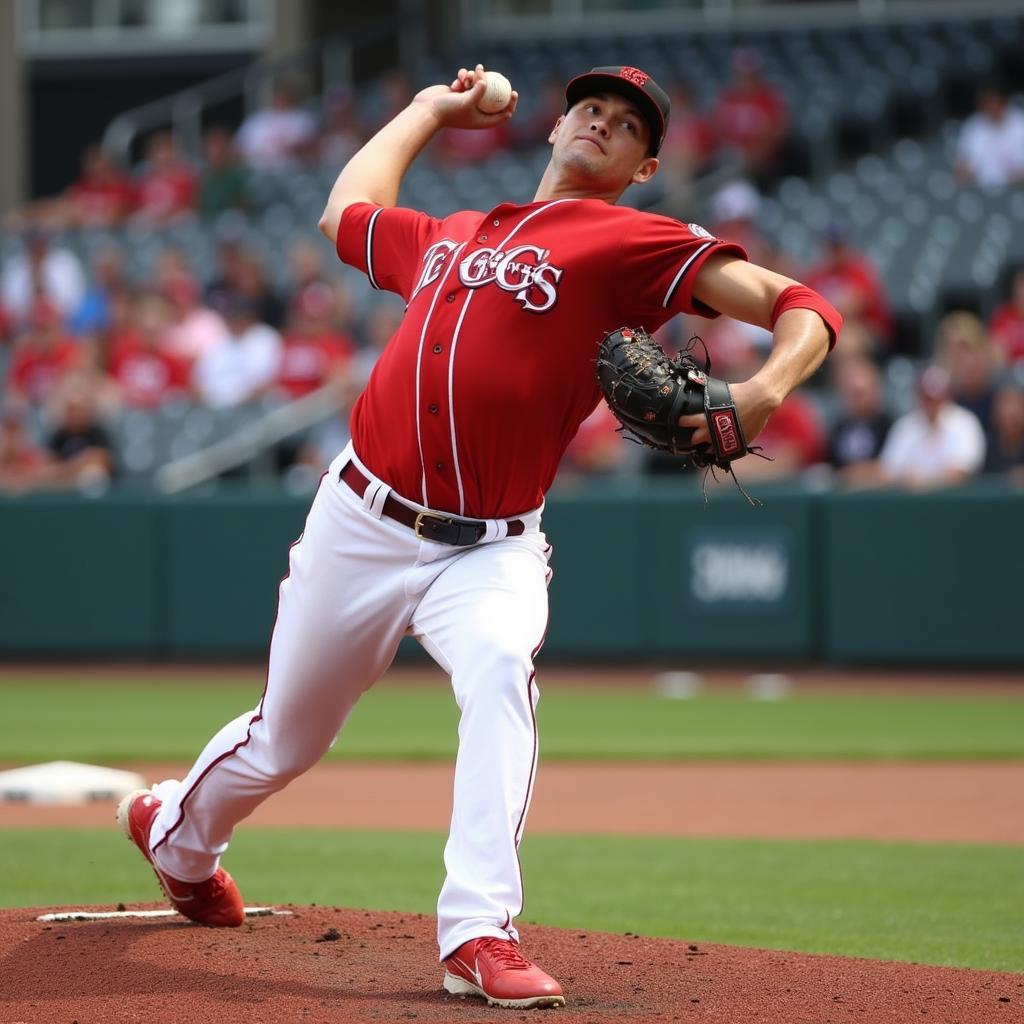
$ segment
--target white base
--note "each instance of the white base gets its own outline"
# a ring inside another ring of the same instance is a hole
[[[81,804],[92,801],[109,801],[118,800],[128,793],[145,786],[145,780],[137,773],[68,761],[56,761],[0,772],[0,801],[5,801],[47,805]]]

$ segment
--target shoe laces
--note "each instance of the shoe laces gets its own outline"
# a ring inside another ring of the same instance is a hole
[[[480,940],[480,944],[493,959],[505,970],[527,970],[532,969],[534,965],[522,956],[517,943],[513,941],[494,938],[484,938]]]

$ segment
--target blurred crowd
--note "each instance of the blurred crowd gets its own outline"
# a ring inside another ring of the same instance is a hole
[[[128,267],[116,230],[133,226],[156,232],[186,220],[215,223],[228,211],[248,212],[251,175],[309,165],[339,169],[363,141],[407,103],[413,91],[397,72],[358,106],[349,92],[330,91],[315,116],[291,80],[277,82],[270,102],[235,129],[208,127],[198,164],[183,157],[168,131],[150,135],[138,168],[122,169],[99,145],[85,150],[78,179],[61,195],[32,202],[5,215],[5,231],[19,233],[22,243],[0,268],[0,490],[19,491],[100,484],[123,471],[111,425],[126,410],[153,412],[173,403],[223,410],[258,402],[284,404],[325,389],[336,398],[339,415],[330,429],[308,432],[280,452],[280,465],[305,467],[314,478],[344,441],[348,409],[402,315],[399,302],[355,303],[345,274],[310,224],[308,241],[294,243],[286,254],[287,274],[273,274],[239,234],[218,233],[216,271],[202,280],[175,246],[166,244],[152,268]],[[757,226],[761,190],[787,170],[789,120],[784,100],[764,76],[756,52],[736,52],[732,80],[708,108],[699,108],[685,82],[671,83],[673,112],[659,172],[670,198],[684,206],[692,180],[712,168],[727,166],[736,174],[710,201],[709,231],[743,245],[753,261],[803,281],[833,301],[847,320],[842,341],[810,386],[790,397],[758,439],[771,460],[744,459],[743,479],[788,479],[808,475],[850,486],[944,487],[983,473],[1004,474],[1024,486],[1024,268],[1012,276],[1004,302],[987,322],[965,309],[945,315],[910,380],[892,374],[897,331],[882,281],[869,259],[852,245],[842,224],[830,225],[811,266],[800,266]],[[981,88],[976,113],[964,123],[955,171],[962,181],[1002,187],[1024,180],[1024,117],[996,86]],[[506,147],[529,149],[543,145],[564,104],[564,82],[550,81],[519,116],[495,132],[444,132],[433,142],[427,157],[443,167],[470,165]],[[679,471],[679,465],[623,443],[608,409],[601,402],[566,453],[561,480],[567,485],[584,476]],[[660,334],[666,349],[679,349],[696,333],[713,354],[715,374],[744,380],[765,357],[771,341],[769,333],[735,321],[676,318]],[[94,251],[88,267],[59,238],[82,227],[110,230],[110,242]]]
[[[7,229],[36,226],[58,231],[82,227],[113,228],[129,225],[159,227],[194,218],[213,219],[228,210],[247,211],[251,206],[248,184],[253,172],[284,172],[297,167],[339,169],[362,144],[410,102],[415,91],[401,71],[393,71],[357,99],[351,90],[332,86],[315,106],[305,100],[301,79],[284,77],[275,82],[268,103],[247,116],[234,132],[219,124],[208,127],[203,134],[201,159],[194,161],[178,150],[172,133],[160,130],[147,138],[139,165],[134,169],[122,167],[98,144],[83,151],[78,177],[61,195],[34,201],[5,215]],[[688,85],[682,81],[668,82],[673,113],[661,155],[665,176],[677,188],[711,167],[728,164],[762,186],[785,172],[791,152],[788,109],[781,93],[763,74],[760,58],[753,50],[737,50],[733,63],[733,78],[705,108],[699,108]],[[553,79],[543,83],[535,96],[523,97],[517,117],[489,132],[444,130],[433,141],[424,156],[440,168],[449,169],[485,159],[504,150],[532,150],[546,143],[556,118],[563,112],[565,82]]]

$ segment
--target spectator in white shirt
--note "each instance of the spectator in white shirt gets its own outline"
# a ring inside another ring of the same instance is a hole
[[[1024,180],[1024,111],[1011,105],[1002,89],[989,84],[978,91],[977,112],[965,120],[957,146],[955,171],[960,183],[994,187],[1010,185]]]
[[[228,408],[249,402],[267,392],[275,384],[282,357],[282,338],[275,329],[257,319],[255,303],[245,297],[234,296],[226,303],[225,316],[227,331],[222,342],[203,353],[195,364],[193,375],[193,387],[199,401],[212,408]]]
[[[246,117],[239,129],[235,140],[237,148],[246,164],[257,170],[280,170],[295,166],[297,160],[311,155],[317,137],[317,125],[312,115],[300,106],[297,89],[288,81],[279,81],[274,88],[270,105]]]
[[[979,472],[984,461],[986,446],[984,433],[977,416],[951,401],[951,382],[948,372],[938,365],[931,365],[920,375],[917,386],[918,408],[899,418],[890,430],[880,456],[880,465],[883,481],[913,489],[923,489],[960,484]]]
[[[52,246],[46,232],[33,228],[25,233],[23,251],[5,262],[0,283],[0,302],[13,322],[19,326],[27,322],[30,313],[38,298],[45,297],[67,320],[77,311],[86,293],[86,276],[78,258],[71,250]]]

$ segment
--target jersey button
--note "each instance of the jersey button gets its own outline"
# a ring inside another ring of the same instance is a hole
[[[439,408],[437,404],[433,403],[428,406],[428,411],[432,414],[436,414],[439,412]]]
[[[445,468],[445,464],[441,461],[435,462],[435,467],[438,472],[442,472]]]
[[[456,297],[455,293],[451,292],[446,295],[446,301],[450,303],[454,301]]]
[[[439,344],[435,344],[433,347],[433,352],[436,354],[441,354],[443,350],[443,346]]]
[[[480,243],[487,241],[489,235],[485,234],[481,234],[477,236],[477,241]]]

